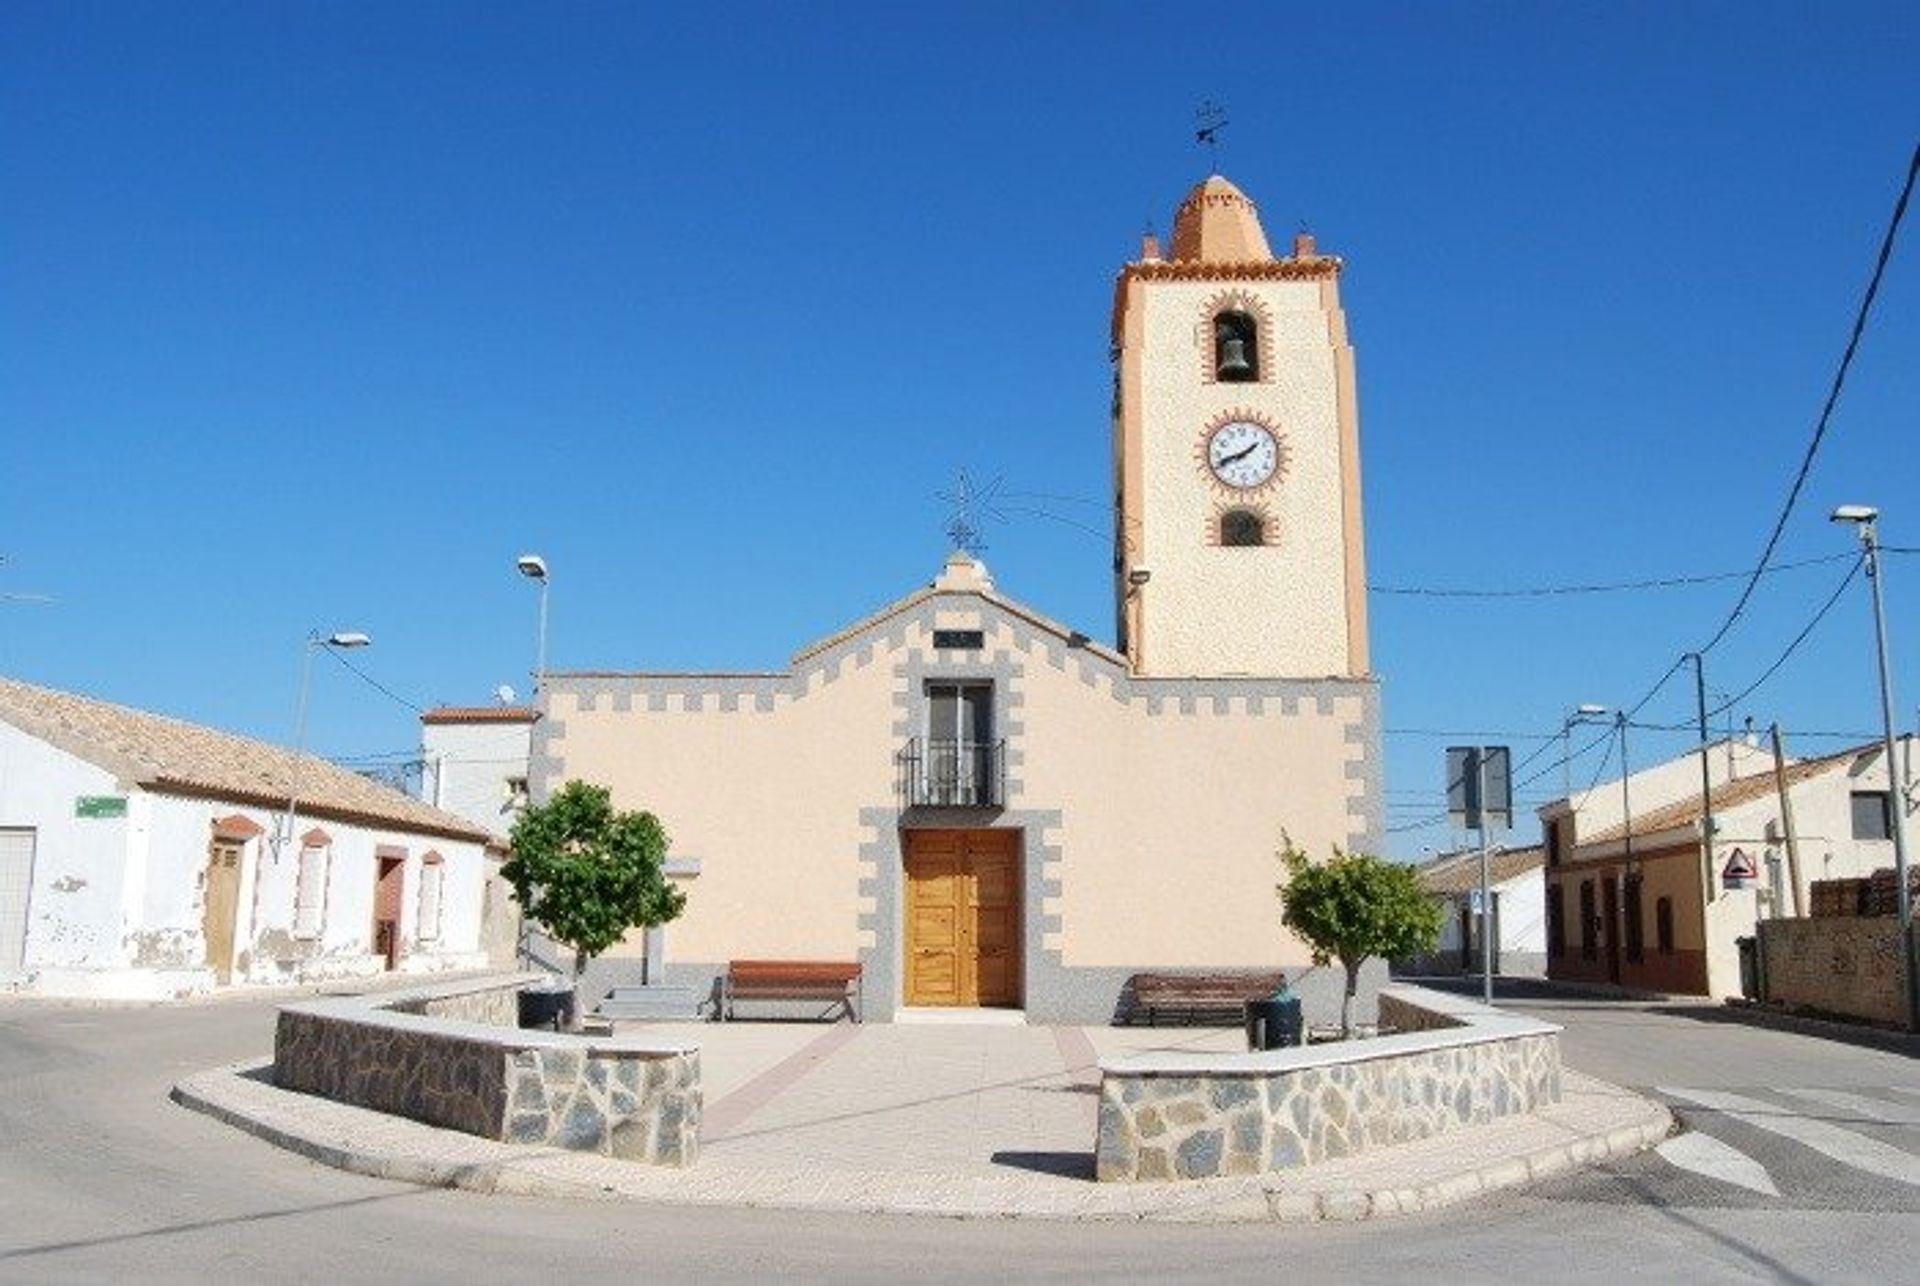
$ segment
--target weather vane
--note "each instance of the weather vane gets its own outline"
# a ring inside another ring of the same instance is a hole
[[[945,530],[954,548],[976,557],[987,548],[981,526],[988,520],[1005,520],[994,502],[1002,480],[996,478],[984,488],[976,487],[968,471],[963,468],[958,471],[954,490],[937,493],[937,497],[951,507],[952,513]]]
[[[1209,98],[1202,101],[1195,113],[1196,130],[1195,135],[1196,141],[1209,149],[1211,160],[1217,165],[1219,133],[1229,124],[1224,108]]]

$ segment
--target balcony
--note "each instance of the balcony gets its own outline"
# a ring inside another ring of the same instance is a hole
[[[1005,783],[1004,741],[980,742],[913,738],[895,755],[897,791],[904,807],[959,808],[1002,808]]]

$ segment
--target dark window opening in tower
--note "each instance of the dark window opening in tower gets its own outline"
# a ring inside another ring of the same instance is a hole
[[[1248,510],[1236,509],[1222,513],[1220,520],[1220,543],[1224,546],[1243,547],[1264,545],[1264,522],[1259,514]]]
[[[1259,379],[1258,329],[1255,320],[1245,312],[1228,311],[1217,314],[1214,321],[1215,353],[1215,375],[1219,382],[1253,382]]]

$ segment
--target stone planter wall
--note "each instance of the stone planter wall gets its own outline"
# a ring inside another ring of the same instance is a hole
[[[1101,1181],[1142,1181],[1218,1177],[1287,1169],[1479,1125],[1560,1099],[1559,1027],[1501,1013],[1462,999],[1396,986],[1380,992],[1382,1022],[1401,1028],[1401,1035],[1252,1054],[1142,1056],[1103,1062],[1095,1172]]]
[[[444,988],[432,988],[433,994],[400,999],[387,1005],[392,1011],[510,1028],[518,1025],[518,995],[526,979],[517,976],[510,980],[494,979],[478,983],[451,984]]]
[[[521,976],[482,984],[455,984],[381,996],[329,999],[284,1006],[276,1024],[274,1080],[280,1086],[489,1138],[596,1152],[647,1163],[684,1167],[696,1160],[702,1099],[698,1047],[689,1043],[592,1038],[517,1029],[517,992],[536,976]],[[481,1021],[442,1014],[479,1014]],[[506,1025],[489,1020],[512,1013]]]

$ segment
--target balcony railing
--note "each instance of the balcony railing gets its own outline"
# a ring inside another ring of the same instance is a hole
[[[997,808],[1004,805],[1004,741],[980,742],[913,738],[896,754],[897,788],[905,807]]]

